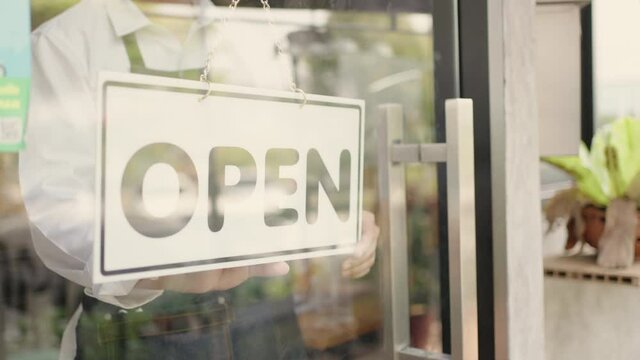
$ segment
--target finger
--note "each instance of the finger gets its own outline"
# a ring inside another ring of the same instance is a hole
[[[356,266],[350,267],[342,270],[342,276],[350,278],[356,278],[360,277],[369,272],[370,268],[372,267],[375,262],[375,257],[372,257],[361,263]]]
[[[261,277],[274,277],[287,275],[290,269],[289,265],[285,262],[278,262],[276,263],[264,264],[252,266],[249,268],[250,276]]]
[[[366,269],[365,269],[360,272],[355,273],[351,273],[348,275],[346,275],[344,276],[350,279],[358,279],[363,277],[369,273],[371,269],[372,268],[368,268]]]
[[[375,221],[375,216],[372,212],[364,210],[362,214],[363,214],[363,224],[368,223],[374,223]]]
[[[372,219],[368,222],[364,222],[362,228],[362,238],[366,237],[370,239],[375,243],[376,243],[380,233],[380,228],[376,225],[374,220]]]
[[[368,236],[375,240],[377,240],[378,237],[380,233],[380,229],[374,222],[363,227],[363,236]]]
[[[365,263],[376,256],[376,246],[369,246],[363,254],[351,256],[344,261],[342,265],[342,270],[347,270],[359,266],[364,263]]]
[[[342,271],[342,275],[349,278],[356,279],[361,277],[367,274],[370,270],[375,262],[375,257],[371,257],[365,262],[351,268]]]
[[[370,257],[375,257],[375,253],[377,249],[377,236],[375,230],[372,236],[368,235],[363,237],[358,245],[354,254],[344,261],[343,265],[343,269],[347,269],[352,267],[357,266],[367,261]]]
[[[250,271],[249,267],[243,266],[244,267],[239,267],[222,269],[219,276],[211,276],[208,281],[209,285],[209,290],[226,290],[230,289],[239,285],[245,281],[250,277]],[[217,275],[219,274],[212,274],[213,275]]]
[[[371,246],[375,249],[380,230],[375,223],[375,217],[372,212],[365,211],[363,212],[362,225],[361,236],[360,240],[356,245],[352,258],[359,258],[367,255],[371,250]]]
[[[362,236],[359,242],[357,243],[356,248],[351,258],[356,258],[367,257],[368,255],[376,250],[378,241],[379,229],[377,226],[373,225],[373,227],[369,229],[364,229]]]

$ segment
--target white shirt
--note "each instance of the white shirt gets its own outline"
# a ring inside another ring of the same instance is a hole
[[[95,144],[97,79],[100,70],[129,72],[130,63],[121,37],[135,32],[143,59],[148,68],[170,71],[203,67],[207,51],[205,30],[211,21],[209,17],[200,17],[193,24],[183,45],[167,30],[154,24],[129,0],[85,0],[39,27],[32,35],[33,60],[31,101],[26,139],[27,148],[20,155],[20,182],[25,204],[32,226],[32,236],[37,253],[47,267],[64,277],[86,288],[86,293],[102,301],[126,308],[135,308],[159,296],[163,292],[135,288],[136,281],[125,281],[103,284],[92,284]],[[60,359],[74,358],[75,350],[75,324],[81,313],[77,311],[65,332]],[[201,6],[214,7],[209,1],[204,0]]]

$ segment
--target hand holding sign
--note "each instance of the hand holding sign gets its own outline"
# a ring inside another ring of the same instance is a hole
[[[211,291],[226,290],[237,286],[252,277],[264,277],[285,276],[289,271],[289,265],[282,262],[268,264],[229,268],[185,274],[166,276],[155,280],[147,279],[141,280],[137,287],[158,290],[168,290],[186,293],[205,293]],[[357,279],[368,274],[375,261],[376,250],[380,229],[375,223],[375,217],[373,213],[367,211],[363,212],[362,237],[356,248],[355,253],[342,263],[342,275],[347,278]]]
[[[362,236],[356,247],[354,254],[344,261],[342,265],[342,275],[345,277],[355,279],[362,277],[368,274],[375,261],[377,243],[380,231],[379,227],[375,224],[375,217],[373,213],[367,211],[363,211],[362,230]]]

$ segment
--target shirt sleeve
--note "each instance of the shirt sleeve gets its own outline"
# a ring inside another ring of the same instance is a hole
[[[129,308],[139,306],[159,296],[162,292],[135,288],[136,281],[99,284],[92,284],[95,200],[95,160],[97,116],[94,93],[98,91],[91,88],[90,73],[85,55],[62,37],[37,30],[32,36],[33,59],[31,101],[26,137],[26,149],[20,154],[19,175],[24,202],[30,219],[34,247],[45,265],[62,276],[85,287],[88,294],[108,303]]]

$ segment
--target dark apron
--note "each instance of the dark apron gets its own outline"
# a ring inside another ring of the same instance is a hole
[[[82,300],[83,310],[76,329],[77,343],[76,360],[157,360],[161,359],[190,360],[240,359],[244,360],[307,359],[306,353],[294,310],[294,303],[290,296],[280,300],[269,300],[259,294],[248,300],[247,294],[255,294],[263,285],[264,279],[251,279],[233,290],[196,295],[166,292],[160,297],[138,309],[127,311],[85,295]],[[145,65],[135,35],[130,34],[123,37],[132,73],[198,80],[203,69],[192,69],[170,72],[149,69]],[[243,301],[241,305],[233,305],[234,299]]]

